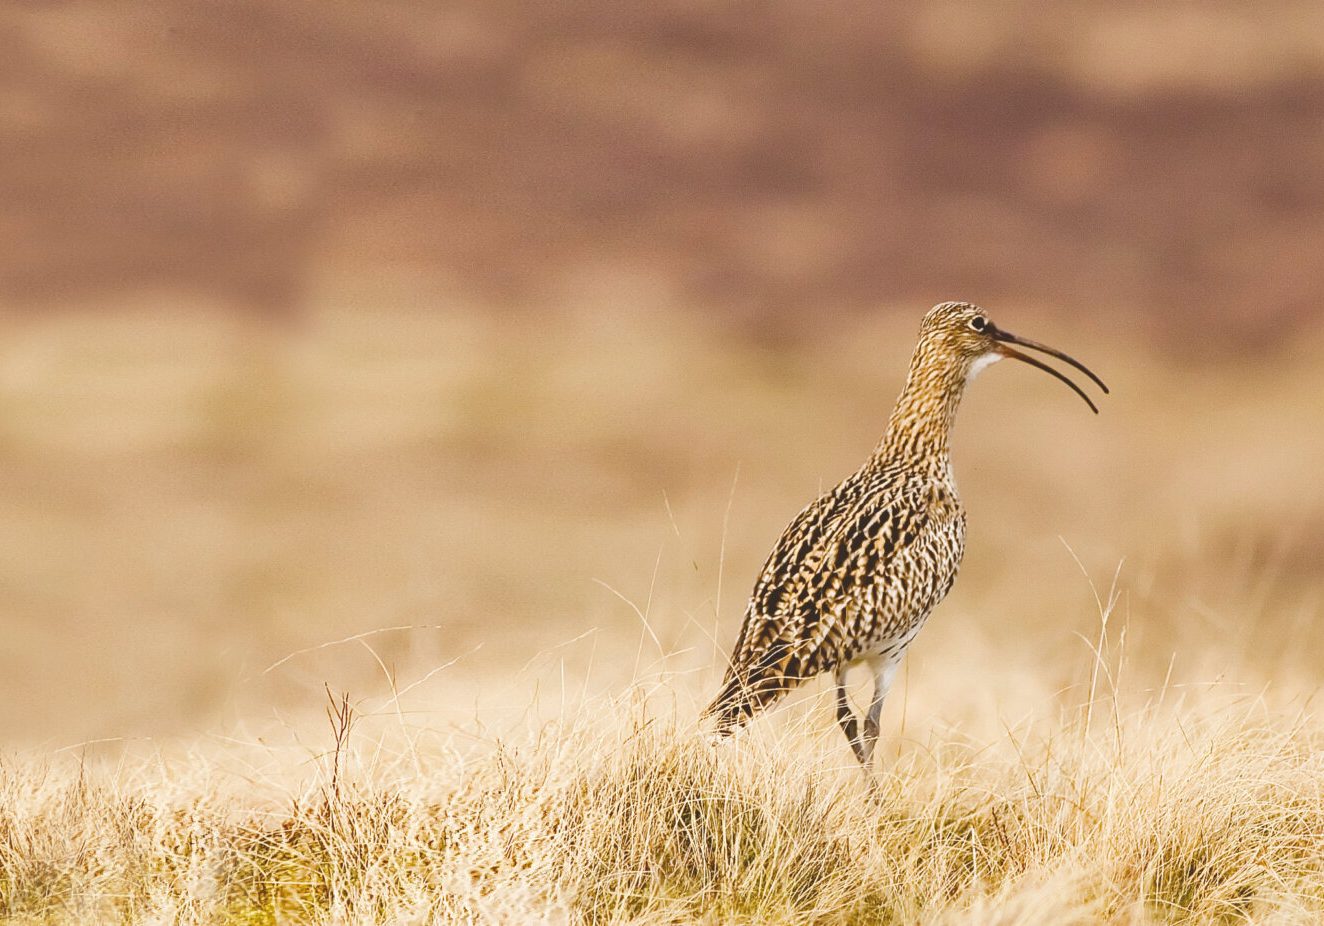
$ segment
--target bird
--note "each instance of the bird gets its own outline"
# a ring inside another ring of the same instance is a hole
[[[756,579],[719,693],[704,712],[716,740],[731,735],[798,685],[824,672],[834,674],[837,719],[859,763],[869,769],[879,733],[881,709],[906,651],[954,583],[965,551],[966,514],[958,495],[949,452],[949,436],[966,386],[985,368],[1005,358],[1017,359],[1066,382],[1097,415],[1098,407],[1078,384],[1054,367],[1015,348],[1022,347],[1056,358],[1083,373],[1107,395],[1108,387],[1091,370],[1065,353],[998,328],[983,309],[973,303],[955,301],[937,304],[924,315],[905,383],[880,441],[861,467],[800,511],[779,537]],[[847,669],[863,664],[873,673],[873,695],[861,724],[846,695]]]

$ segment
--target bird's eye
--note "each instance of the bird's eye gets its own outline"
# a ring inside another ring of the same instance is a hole
[[[988,322],[986,318],[982,316],[976,316],[969,321],[969,327],[975,331],[982,332],[987,328]]]

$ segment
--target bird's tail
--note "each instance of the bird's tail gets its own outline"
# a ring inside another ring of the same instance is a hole
[[[728,672],[724,685],[712,702],[703,712],[701,721],[712,724],[713,739],[719,740],[727,737],[739,730],[753,715],[751,692],[744,680],[734,672]]]
[[[775,703],[799,681],[788,677],[776,667],[780,661],[775,654],[766,654],[756,665],[742,670],[734,666],[728,669],[723,685],[711,703],[703,712],[703,720],[712,722],[714,738],[721,739],[735,733],[756,714]]]

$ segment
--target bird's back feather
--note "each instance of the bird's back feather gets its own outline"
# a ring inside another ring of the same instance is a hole
[[[902,649],[951,586],[964,544],[964,516],[951,483],[949,466],[913,468],[896,465],[868,465],[807,506],[790,523],[773,548],[757,579],[722,688],[705,713],[715,719],[718,732],[729,732],[806,679],[870,654]]]

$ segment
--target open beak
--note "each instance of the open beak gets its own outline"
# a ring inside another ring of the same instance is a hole
[[[1106,394],[1110,391],[1099,377],[1081,363],[1063,352],[1031,340],[1019,337],[990,325],[988,332],[998,343],[996,350],[1003,356],[1016,359],[1043,370],[1065,383],[1082,398],[1095,414],[1099,412],[1097,406],[1076,383],[1054,368],[1035,358],[1015,350],[1007,345],[1014,344],[1036,350],[1054,357],[1070,365],[1088,376]]]

